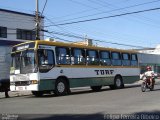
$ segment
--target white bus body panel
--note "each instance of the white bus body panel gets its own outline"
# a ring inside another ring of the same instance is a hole
[[[11,81],[10,90],[13,91],[18,91],[29,90],[33,90],[37,91],[38,89],[38,84],[32,84],[25,86],[16,86],[11,83],[13,82],[17,82],[15,81],[19,82],[22,81],[20,82],[27,81],[35,80],[39,81],[39,78],[38,73],[31,73],[27,74],[24,74],[10,75],[10,83]]]
[[[126,76],[135,76],[139,75],[139,68],[70,68],[72,67],[67,68],[61,67],[56,67],[58,68],[53,68],[53,69],[46,73],[40,73],[40,79],[56,79],[60,76],[66,76],[68,78],[92,78],[97,77],[95,78],[100,77],[113,77],[117,75]]]

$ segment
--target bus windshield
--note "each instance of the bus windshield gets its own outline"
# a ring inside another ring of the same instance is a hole
[[[34,50],[25,50],[20,52],[14,53],[12,55],[12,64],[11,69],[12,67],[12,72],[10,73],[16,74],[20,74],[20,73],[22,74],[31,73],[35,72],[36,68],[35,67],[35,63]]]

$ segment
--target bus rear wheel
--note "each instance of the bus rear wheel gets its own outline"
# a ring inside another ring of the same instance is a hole
[[[42,97],[43,96],[43,92],[41,91],[32,91],[32,94],[37,97]]]
[[[117,90],[118,89],[124,88],[124,85],[123,80],[121,76],[116,76],[114,82],[114,86]]]
[[[102,87],[103,86],[91,86],[91,89],[96,92],[100,91]]]
[[[56,81],[55,87],[55,91],[54,92],[56,96],[62,96],[67,94],[69,90],[68,91],[69,88],[66,80],[62,78],[58,78]]]

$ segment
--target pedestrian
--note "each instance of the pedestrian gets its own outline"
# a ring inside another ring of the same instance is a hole
[[[0,92],[5,92],[5,97],[8,98],[9,98],[9,96],[8,92],[10,87],[10,83],[9,79],[2,79],[4,80],[0,80]]]
[[[5,97],[8,98],[9,98],[8,89],[6,89],[5,92]]]

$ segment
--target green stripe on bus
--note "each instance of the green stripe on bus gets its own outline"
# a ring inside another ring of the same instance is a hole
[[[55,86],[55,81],[57,80],[51,79],[41,79],[39,83],[38,89],[41,91],[46,90],[54,90]]]
[[[70,78],[69,80],[70,88],[78,87],[93,86],[99,86],[103,85],[101,86],[113,85],[114,83],[114,77],[101,77],[97,78]],[[54,90],[55,88],[55,81],[57,80],[53,79],[43,79],[43,80],[41,79],[39,83],[39,90]],[[129,84],[134,83],[139,80],[139,76],[123,76],[123,80],[124,84]]]
[[[124,84],[131,84],[136,82],[140,80],[140,76],[123,76],[123,80]]]
[[[72,88],[73,87],[77,87],[92,86],[98,86],[103,85],[101,86],[106,85],[108,85],[113,84],[114,80],[113,82],[114,78],[112,77],[108,77],[102,78],[103,77],[99,78],[82,78],[76,79],[78,78],[73,79],[69,79],[70,83],[70,87]]]

